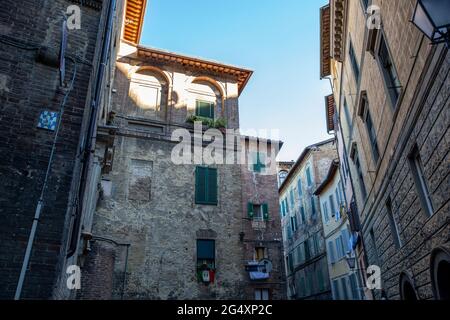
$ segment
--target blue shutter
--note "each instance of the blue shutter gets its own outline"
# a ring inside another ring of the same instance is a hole
[[[329,217],[328,208],[327,201],[326,199],[323,203],[323,210],[325,222],[329,222]]]
[[[348,230],[344,229],[342,232],[343,243],[344,253],[345,254],[350,251],[349,246],[349,237]]]
[[[314,197],[311,197],[311,205],[312,215],[314,216],[316,213],[315,201]]]
[[[302,184],[301,179],[300,177],[297,184],[298,190],[299,198],[301,198],[303,194],[302,189]]]
[[[310,167],[308,167],[306,171],[307,179],[308,186],[312,186],[312,181]]]
[[[333,242],[329,241],[328,244],[328,250],[330,258],[330,263],[333,264],[334,264],[336,260],[335,255]]]

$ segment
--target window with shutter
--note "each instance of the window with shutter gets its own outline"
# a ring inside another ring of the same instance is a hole
[[[299,292],[300,297],[302,297],[306,296],[306,291],[305,278],[302,276],[300,279],[300,294]]]
[[[303,206],[300,207],[300,212],[302,220],[302,223],[305,224],[306,224],[306,219],[305,210]]]
[[[338,284],[338,280],[333,280],[332,283],[332,287],[333,299],[336,300],[340,300],[339,288]]]
[[[266,167],[266,155],[263,153],[255,152],[253,155],[253,166],[252,168],[254,172],[261,173],[265,171]]]
[[[328,251],[329,255],[330,263],[333,264],[336,262],[336,258],[334,249],[334,245],[332,241],[329,241],[328,244]]]
[[[331,212],[331,216],[334,217],[336,214],[336,210],[335,203],[333,195],[330,195],[329,198],[330,208]]]
[[[357,279],[355,274],[351,274],[349,277],[350,281],[350,283],[352,294],[352,299],[354,300],[358,300],[360,299],[359,294],[359,290],[357,282]]]
[[[388,92],[388,95],[391,101],[392,107],[394,110],[397,106],[397,103],[399,99],[402,89],[398,74],[389,50],[384,34],[380,33],[380,41],[378,52],[378,59],[381,70],[382,75],[384,79],[385,86]]]
[[[292,237],[292,232],[291,221],[289,218],[287,225],[286,224],[288,239],[291,239]]]
[[[324,282],[324,278],[322,269],[321,264],[318,269],[317,276],[317,280],[320,293],[321,292],[325,289]]]
[[[218,187],[217,182],[217,169],[213,168],[201,167],[196,168],[195,193],[195,200],[196,204],[209,205],[217,205],[218,201],[217,190]]]
[[[262,209],[263,219],[266,221],[270,220],[269,219],[269,213],[268,204],[262,204]]]
[[[215,268],[215,241],[213,240],[197,240],[197,270],[207,269],[212,270],[216,269]]]
[[[313,183],[312,181],[311,170],[309,166],[306,170],[306,174],[307,178],[308,187],[311,187]]]
[[[347,283],[347,279],[348,278],[344,277],[340,279],[342,290],[342,296],[344,300],[349,300],[348,288]]]
[[[253,203],[249,202],[247,208],[248,213],[248,217],[251,219],[253,219],[254,215],[254,211],[253,207],[254,209]]]
[[[309,239],[308,239],[304,242],[305,256],[305,260],[309,260],[311,258],[310,247],[309,243]]]
[[[342,232],[342,236],[344,255],[348,253],[350,251],[349,248],[349,235],[348,230],[344,229]]]
[[[214,119],[214,108],[215,104],[211,102],[209,102],[197,100],[196,103],[195,115],[198,116],[207,118]]]
[[[300,177],[297,184],[298,194],[300,199],[301,199],[303,195],[302,186],[302,182]]]
[[[328,223],[330,219],[329,217],[328,208],[328,204],[326,200],[323,203],[323,213],[325,222]]]
[[[314,216],[316,215],[316,206],[314,197],[311,197],[310,202],[311,200],[311,215]]]

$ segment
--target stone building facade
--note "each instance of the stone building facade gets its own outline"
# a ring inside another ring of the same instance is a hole
[[[53,0],[19,1],[2,0],[0,18],[0,130],[4,138],[0,143],[1,158],[0,163],[0,261],[0,299],[14,299],[22,273],[24,279],[22,289],[16,298],[27,299],[60,299],[73,297],[75,293],[66,287],[66,266],[79,264],[78,253],[80,248],[78,240],[81,229],[78,223],[83,215],[83,191],[86,185],[82,177],[86,174],[88,166],[82,164],[90,161],[89,142],[93,133],[89,129],[105,103],[108,95],[109,65],[106,58],[115,61],[115,41],[112,35],[120,30],[123,8],[123,2],[94,0],[84,1]],[[80,28],[63,29],[64,15],[67,11],[68,25],[70,16],[81,22]],[[28,242],[32,244],[28,266],[25,273],[21,272]],[[35,237],[31,238],[33,221],[37,227]],[[48,176],[46,188],[44,184],[47,170]],[[61,58],[65,52],[65,64]],[[80,16],[75,16],[78,7]]]
[[[350,223],[346,211],[347,207],[344,189],[339,168],[339,162],[337,159],[332,162],[326,178],[322,182],[314,194],[319,197],[319,201],[321,209],[321,215],[327,252],[329,276],[334,300],[360,300],[364,296],[363,291],[362,279],[359,278],[359,273],[355,267],[352,267],[348,260],[353,249],[356,238],[352,238]]]
[[[409,21],[417,4],[416,0],[392,1],[354,1],[332,0],[330,4],[329,24],[323,23],[322,38],[325,30],[329,30],[329,47],[322,51],[322,77],[330,76],[336,108],[336,122],[342,133],[346,156],[341,163],[348,162],[353,184],[367,263],[381,267],[381,287],[373,290],[374,299],[438,299],[448,297],[449,289],[449,187],[448,144],[449,120],[449,77],[450,57],[446,45],[430,45],[430,41]],[[366,22],[379,13],[368,28]],[[373,5],[376,11],[367,10],[369,5]]]
[[[277,170],[278,176],[278,186],[280,187],[286,178],[288,174],[291,169],[295,164],[295,161],[280,161],[279,163],[278,161],[278,166]]]
[[[331,163],[337,157],[334,139],[330,139],[310,146],[304,150],[279,189],[279,198],[281,210],[281,216],[288,290],[288,299],[318,300],[331,300],[332,296],[328,272],[328,267],[321,214],[321,210],[318,200],[314,193],[326,176]]]
[[[139,34],[134,34],[134,39],[128,39],[125,31],[117,60],[109,122],[99,126],[96,154],[99,160],[93,172],[92,186],[99,185],[98,201],[91,200],[94,210],[94,223],[84,229],[87,245],[82,278],[85,284],[79,295],[79,299],[88,299],[94,296],[117,299],[283,299],[285,293],[278,213],[276,170],[270,175],[252,174],[245,159],[241,163],[241,155],[250,155],[248,140],[239,134],[239,117],[238,98],[253,72],[245,69],[137,45]],[[273,268],[268,279],[252,280],[246,266],[257,258],[257,248],[265,248],[263,256],[271,261]],[[183,157],[185,151],[205,153],[211,141],[225,133],[229,133],[213,155],[223,152],[225,163],[215,162],[211,164],[196,156]],[[250,201],[264,209],[263,221],[249,221],[248,205]],[[266,156],[276,156],[280,143],[265,141],[277,148],[268,150]],[[98,276],[106,285],[99,285]],[[203,125],[199,124],[195,120],[205,121]]]
[[[242,196],[242,210],[243,214],[242,231],[242,239],[244,250],[244,259],[248,266],[268,259],[272,265],[272,271],[259,274],[248,272],[246,290],[246,299],[253,299],[264,298],[276,300],[286,299],[286,284],[281,223],[279,216],[277,173],[275,159],[282,144],[278,142],[250,137],[242,137],[242,151],[250,161],[241,166]]]

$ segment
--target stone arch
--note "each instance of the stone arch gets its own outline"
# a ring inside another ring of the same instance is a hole
[[[140,67],[129,75],[130,83],[129,95],[134,104],[134,108],[132,108],[132,115],[140,117],[163,121],[167,119],[170,97],[171,80],[161,69],[151,66],[143,66]]]
[[[209,87],[215,95],[216,111],[215,117],[224,117],[225,95],[225,91],[223,87],[220,83],[213,79],[209,77],[205,76],[197,76],[190,81],[189,89],[191,90],[197,85],[203,85]]]
[[[205,76],[197,76],[199,77],[195,77],[191,82],[192,83],[206,82],[213,86],[219,91],[222,98],[225,97],[225,92],[221,85],[215,80],[209,77]]]
[[[400,276],[400,280],[399,284],[400,288],[400,296],[401,300],[404,300],[415,301],[419,300],[418,295],[415,289],[414,283],[412,279],[406,272],[402,272]]]
[[[132,71],[129,75],[130,79],[134,74],[139,73],[146,72],[144,71],[152,72],[158,74],[166,81],[168,86],[172,86],[172,82],[170,78],[162,69],[152,66],[141,66],[133,72]]]
[[[430,266],[431,280],[434,296],[436,300],[450,300],[450,249],[444,246],[432,250],[430,261]]]

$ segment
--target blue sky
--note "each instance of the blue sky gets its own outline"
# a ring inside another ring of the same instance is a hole
[[[331,137],[326,133],[324,96],[330,93],[329,81],[319,79],[319,35],[320,31],[319,18],[319,8],[329,2],[326,0],[149,0],[140,44],[189,55],[210,59],[251,69],[255,72],[240,98],[240,109],[241,129],[280,129],[280,138],[285,144],[279,156],[279,160],[296,160],[304,147]]]

